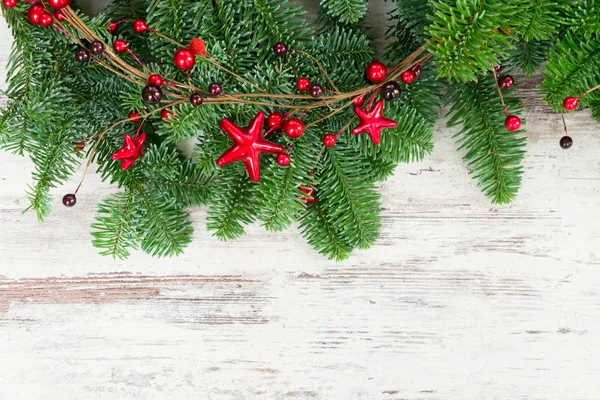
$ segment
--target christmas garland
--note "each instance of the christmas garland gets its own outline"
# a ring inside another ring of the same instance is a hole
[[[316,35],[304,20],[301,9],[286,2],[267,0],[211,0],[171,2],[159,0],[115,1],[104,13],[91,19],[66,0],[21,1],[3,0],[5,16],[17,39],[9,68],[9,102],[1,117],[0,145],[17,154],[29,153],[37,167],[28,197],[41,220],[49,213],[52,199],[48,192],[75,174],[81,156],[87,157],[79,186],[61,200],[66,207],[74,207],[90,166],[95,160],[103,177],[123,190],[100,203],[98,220],[93,226],[93,241],[103,254],[124,258],[137,246],[155,256],[178,255],[191,240],[192,229],[185,209],[208,204],[208,226],[221,240],[238,238],[248,223],[258,220],[269,230],[279,231],[298,221],[304,236],[315,249],[332,258],[343,260],[355,247],[368,248],[378,236],[381,209],[376,183],[390,175],[397,163],[419,160],[432,150],[432,130],[440,104],[440,85],[446,81],[451,125],[462,124],[458,143],[468,150],[465,159],[485,193],[495,204],[512,202],[520,185],[525,142],[521,134],[520,101],[512,95],[513,77],[500,71],[519,67],[527,74],[546,61],[546,100],[557,109],[575,110],[581,102],[600,111],[596,93],[599,72],[578,83],[578,65],[593,58],[600,42],[594,28],[599,21],[588,13],[596,7],[585,2],[563,6],[550,2],[477,2],[467,5],[433,2],[427,6],[410,0],[398,1],[389,34],[392,45],[386,56],[391,67],[373,59],[371,45],[358,22],[365,13],[360,4],[347,9],[339,0],[323,1],[322,26],[334,26]],[[585,16],[586,20],[573,30],[543,12]],[[574,47],[577,34],[585,38],[584,46],[561,61],[555,50]],[[194,157],[185,156],[178,145],[190,139],[196,140]],[[566,149],[573,145],[565,124],[560,146]],[[513,5],[515,10],[502,15],[497,7]],[[559,37],[553,44],[546,43],[557,32]]]

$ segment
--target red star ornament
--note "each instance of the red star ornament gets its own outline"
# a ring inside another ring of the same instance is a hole
[[[260,179],[260,156],[265,153],[280,153],[284,151],[284,147],[280,145],[266,141],[262,135],[265,113],[259,112],[252,121],[247,128],[240,128],[227,118],[223,118],[220,125],[221,129],[233,140],[235,144],[217,160],[217,165],[221,167],[234,162],[242,161],[251,180],[257,183]]]
[[[382,100],[379,100],[371,110],[364,110],[358,105],[354,104],[354,110],[360,121],[359,125],[352,131],[353,136],[364,133],[368,133],[375,145],[380,145],[380,138],[381,130],[387,128],[392,128],[397,126],[397,122],[383,117],[383,110],[384,104]]]
[[[121,170],[127,170],[133,165],[136,160],[144,155],[143,150],[143,145],[146,139],[146,133],[141,133],[133,138],[129,135],[125,135],[124,140],[124,146],[112,155],[112,159],[116,161],[121,161]]]

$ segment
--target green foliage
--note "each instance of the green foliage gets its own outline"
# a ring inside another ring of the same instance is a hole
[[[130,256],[130,250],[138,247],[138,235],[136,231],[136,216],[134,212],[135,208],[137,190],[129,190],[124,192],[119,192],[109,197],[100,203],[98,207],[98,215],[96,221],[92,226],[93,231],[92,234],[94,246],[101,249],[100,254],[111,256],[114,258],[124,259]]]
[[[159,106],[146,105],[141,96],[143,86],[108,71],[95,61],[82,65],[72,57],[78,45],[58,30],[31,25],[24,16],[29,3],[2,10],[16,38],[8,68],[8,105],[0,113],[0,148],[31,158],[35,166],[28,196],[40,220],[47,215],[53,202],[49,192],[69,179],[82,161],[72,143],[87,142],[87,155],[93,158],[104,180],[117,186],[119,191],[100,202],[92,240],[102,254],[124,259],[136,248],[156,256],[179,255],[193,236],[187,208],[208,206],[207,228],[223,241],[241,237],[247,224],[257,222],[270,231],[281,231],[298,222],[303,235],[317,251],[335,260],[345,260],[355,248],[369,248],[379,235],[381,206],[377,183],[391,175],[398,163],[421,161],[433,151],[434,125],[438,118],[442,94],[447,91],[452,125],[462,124],[456,138],[472,175],[491,202],[504,205],[515,198],[521,182],[525,139],[504,129],[505,116],[489,70],[501,62],[509,71],[515,67],[530,75],[543,67],[545,99],[558,111],[565,96],[578,96],[600,82],[600,2],[593,0],[508,0],[504,1],[472,0],[437,1],[395,0],[387,22],[387,51],[376,56],[386,60],[392,74],[407,56],[420,49],[426,50],[419,57],[431,56],[422,67],[422,76],[409,85],[402,84],[401,99],[385,103],[385,116],[399,122],[396,128],[382,130],[380,146],[375,146],[367,135],[350,135],[356,121],[350,101],[367,87],[362,71],[376,57],[366,17],[367,0],[320,0],[320,30],[308,25],[303,8],[288,0],[116,0],[100,15],[91,19],[73,7],[92,32],[109,46],[118,38],[126,40],[148,70],[181,84],[177,89],[165,84],[165,97]],[[228,118],[243,128],[258,112],[289,111],[285,106],[301,107],[313,102],[299,97],[283,99],[275,94],[297,94],[294,81],[301,75],[325,87],[329,96],[336,91],[354,94],[324,107],[299,111],[308,129],[296,141],[274,132],[266,138],[285,147],[292,160],[288,167],[278,167],[272,154],[262,157],[261,182],[251,183],[241,163],[217,168],[216,161],[233,143],[219,127],[222,118]],[[149,115],[142,127],[148,138],[143,156],[126,172],[111,157],[123,144],[123,135],[136,133],[137,125],[122,120],[133,110]],[[186,46],[194,37],[206,41],[209,58],[198,57],[189,77],[171,62],[179,46],[162,38],[163,34]],[[224,102],[193,107],[188,102],[190,84],[203,94],[211,82],[221,82],[226,96],[244,94],[251,104]],[[592,91],[580,101],[600,120],[600,94]],[[141,18],[162,35],[133,32],[131,21]],[[507,91],[506,104],[511,113],[520,114],[520,102]],[[325,133],[338,133],[338,145],[324,149],[322,138]],[[164,122],[157,111],[171,102],[176,116]],[[275,42],[284,42],[293,50],[279,58],[272,51]],[[125,19],[115,37],[106,30],[108,22]],[[67,33],[86,44],[89,37],[65,25]],[[301,188],[315,188],[316,203],[308,203]],[[122,54],[122,62],[143,70],[129,54]]]
[[[440,75],[462,82],[475,81],[479,74],[486,72],[494,65],[498,65],[500,59],[504,58],[509,50],[513,48],[510,38],[500,31],[508,31],[511,23],[522,6],[522,2],[515,0],[500,2],[481,0],[457,0],[455,1],[432,1],[433,11],[432,21],[426,30],[430,38],[427,43],[427,49],[436,56]]]
[[[366,15],[367,7],[367,2],[364,0],[320,0],[320,4],[321,6],[329,16],[345,24],[352,24],[357,22]]]
[[[392,23],[387,29],[386,38],[389,43],[387,49],[387,58],[393,62],[399,62],[423,45],[427,39],[426,32],[426,28],[429,24],[429,17],[432,11],[431,3],[421,0],[395,0],[395,7],[390,13],[390,19]]]
[[[548,40],[533,40],[528,42],[521,41],[516,44],[516,48],[510,55],[509,59],[503,63],[503,66],[509,66],[513,65],[517,67],[526,75],[532,75],[541,69],[546,61],[547,54],[551,47],[552,43]]]
[[[449,111],[452,116],[448,122],[449,126],[463,125],[457,134],[459,149],[467,151],[463,159],[469,166],[484,194],[497,204],[506,204],[511,202],[515,197],[520,186],[523,169],[521,163],[524,157],[525,138],[519,137],[519,132],[509,132],[504,125],[505,115],[496,90],[494,80],[488,75],[477,82],[464,84],[454,84],[448,94],[448,101],[451,106]],[[518,115],[522,109],[519,99],[505,95],[506,106],[511,113]]]
[[[561,109],[564,98],[571,96],[577,96],[600,83],[600,77],[598,73],[600,69],[600,34],[596,33],[591,34],[579,32],[569,32],[555,44],[549,54],[546,69],[542,74],[544,78],[544,84],[545,100],[557,111]],[[587,106],[594,98],[586,96],[580,102]]]
[[[556,34],[561,24],[561,19],[559,18],[560,2],[545,0],[536,0],[534,1],[524,1],[521,5],[521,11],[517,17],[519,18],[517,25],[513,29],[517,31],[525,42],[536,40],[538,41],[552,39]]]

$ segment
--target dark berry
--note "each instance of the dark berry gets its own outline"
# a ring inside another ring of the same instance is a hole
[[[195,93],[190,96],[190,103],[194,106],[200,106],[203,102],[204,98],[201,94],[197,93]]]
[[[569,136],[563,136],[560,140],[560,147],[563,149],[568,149],[572,147],[573,143],[573,139]]]
[[[222,88],[220,84],[216,83],[211,83],[209,86],[208,90],[211,96],[219,96],[222,92]]]
[[[498,81],[499,86],[503,89],[507,89],[511,88],[514,84],[514,80],[512,76],[508,75],[504,75],[499,78]]]
[[[317,84],[313,84],[310,88],[309,92],[312,97],[315,98],[319,98],[323,96],[324,92],[324,91],[323,87]]]
[[[393,101],[397,100],[400,96],[401,92],[401,88],[400,84],[396,81],[390,81],[381,86],[381,95],[384,100],[389,101]]]
[[[274,52],[277,56],[283,56],[288,52],[288,48],[286,44],[279,42],[281,43],[276,43],[273,48]]]
[[[412,69],[415,75],[415,78],[419,79],[422,73],[422,69],[420,65],[418,64]]]
[[[142,96],[144,100],[147,104],[157,104],[161,101],[163,94],[163,92],[161,88],[157,86],[153,85],[148,85],[143,89]]]
[[[75,52],[75,57],[79,62],[84,63],[89,62],[91,58],[90,52],[86,49],[83,48],[79,49]]]
[[[63,205],[67,207],[72,207],[76,205],[77,199],[75,194],[68,194],[64,196],[62,200]]]
[[[104,44],[101,42],[97,40],[93,41],[92,41],[89,46],[89,49],[92,54],[99,55],[103,53],[104,51]]]

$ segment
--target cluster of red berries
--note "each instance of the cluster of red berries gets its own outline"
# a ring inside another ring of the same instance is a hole
[[[46,10],[41,3],[37,2],[28,9],[27,16],[29,21],[34,24],[46,27],[51,26],[54,22],[54,18],[60,21],[64,21],[65,17],[61,10],[62,9],[70,5],[71,1],[69,0],[48,0],[48,5],[54,9],[54,16]],[[17,0],[3,0],[3,5],[7,8],[14,8],[17,4]],[[32,2],[31,0],[26,2]]]

